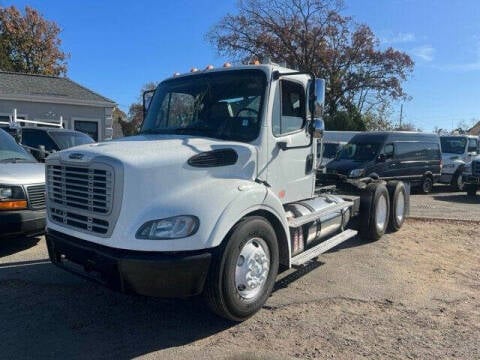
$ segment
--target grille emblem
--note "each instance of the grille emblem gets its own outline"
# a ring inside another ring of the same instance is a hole
[[[83,159],[84,155],[85,154],[79,153],[72,153],[69,155],[69,159],[75,160],[79,160]]]

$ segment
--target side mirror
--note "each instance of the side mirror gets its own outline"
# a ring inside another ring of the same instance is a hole
[[[46,153],[45,146],[43,145],[39,145],[38,148],[38,160],[44,162],[46,157]]]
[[[312,81],[312,86],[314,86],[314,91],[310,90],[311,95],[309,101],[310,112],[314,118],[318,118],[322,117],[325,98],[325,79],[315,79],[314,84]]]
[[[317,139],[321,139],[323,136],[323,135],[325,128],[323,119],[315,118],[312,125],[312,137]]]
[[[155,90],[149,90],[144,92],[142,97],[143,99],[143,117],[145,120],[146,115],[151,103]]]
[[[385,162],[387,157],[386,156],[385,154],[379,154],[377,157],[377,162]]]

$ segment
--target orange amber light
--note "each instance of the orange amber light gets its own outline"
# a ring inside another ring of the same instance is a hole
[[[14,210],[23,209],[27,208],[27,201],[25,200],[13,200],[9,201],[0,201],[0,210]]]

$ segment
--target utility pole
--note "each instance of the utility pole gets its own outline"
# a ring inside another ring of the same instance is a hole
[[[403,104],[402,102],[400,112],[399,127],[400,128],[402,127],[403,111]]]

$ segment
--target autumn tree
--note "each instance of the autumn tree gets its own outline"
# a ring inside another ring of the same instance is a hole
[[[241,61],[253,59],[267,59],[303,71],[308,71],[326,80],[327,87],[326,98],[326,119],[332,121],[338,112],[342,111],[352,117],[369,112],[377,106],[388,101],[407,97],[401,85],[413,69],[413,61],[407,54],[391,48],[381,49],[377,38],[368,26],[356,24],[351,17],[341,15],[342,2],[333,0],[274,0],[266,2],[261,0],[244,0],[239,2],[237,14],[226,14],[207,34],[207,38],[217,49],[220,54]]]
[[[35,74],[54,75],[58,76],[66,73],[67,69],[66,60],[68,56],[60,49],[61,41],[59,37],[60,30],[55,22],[44,19],[38,11],[30,7],[26,7],[23,15],[15,6],[4,8],[0,7],[0,69],[5,70]]]

